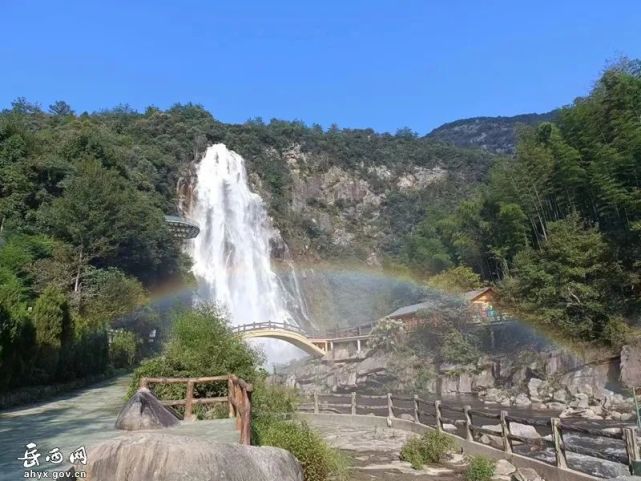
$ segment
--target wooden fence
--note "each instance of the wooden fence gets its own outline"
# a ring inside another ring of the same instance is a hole
[[[529,418],[510,415],[507,411],[496,412],[473,409],[469,406],[460,406],[443,403],[439,400],[431,401],[422,400],[418,395],[404,397],[391,394],[381,395],[358,395],[354,392],[350,394],[322,394],[314,393],[310,402],[301,403],[300,411],[312,411],[317,414],[323,411],[339,414],[356,415],[360,410],[364,414],[378,412],[392,418],[405,414],[416,423],[436,428],[439,432],[443,432],[445,423],[457,426],[457,433],[451,433],[475,443],[483,435],[492,436],[500,439],[503,451],[509,456],[518,442],[535,449],[553,448],[555,455],[555,465],[561,469],[568,469],[567,452],[574,453],[613,462],[627,464],[632,472],[633,465],[640,461],[635,427],[626,427],[611,431],[570,425],[555,417],[549,418]],[[597,438],[605,438],[624,441],[626,454],[625,458],[608,453],[582,447],[575,444],[569,447],[564,439],[564,434],[575,434]],[[511,433],[511,423],[516,423],[550,431],[551,439],[540,437],[533,438]],[[497,421],[500,431],[488,429],[474,423],[473,419],[479,417]],[[433,418],[432,422],[427,422],[428,417]],[[462,433],[458,433],[458,427],[462,428]],[[529,451],[524,454],[533,457]]]
[[[251,401],[252,385],[233,375],[220,376],[183,378],[159,377],[144,377],[140,379],[140,387],[148,388],[154,384],[187,384],[186,399],[174,400],[160,400],[162,404],[168,406],[184,406],[184,420],[194,420],[193,411],[193,405],[204,405],[227,404],[230,418],[236,417],[236,428],[240,433],[240,442],[247,445],[251,444]],[[194,388],[196,384],[215,383],[223,383],[227,383],[227,396],[204,398],[194,398]]]

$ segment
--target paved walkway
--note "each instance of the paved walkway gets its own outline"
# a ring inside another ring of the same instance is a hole
[[[61,396],[52,401],[42,403],[25,408],[21,408],[0,412],[0,481],[12,481],[23,479],[25,468],[18,458],[24,456],[26,443],[36,443],[40,455],[40,470],[60,470],[64,464],[56,466],[44,460],[50,449],[59,448],[67,459],[71,451],[81,446],[88,447],[96,443],[124,433],[113,428],[116,418],[125,401],[125,396],[130,380],[129,376],[123,376]],[[234,420],[216,420],[182,424],[165,432],[195,436],[202,436],[212,440],[227,442],[238,442],[239,438],[235,429]]]
[[[413,434],[406,431],[384,428],[374,428],[348,427],[335,424],[314,424],[314,427],[320,431],[325,439],[333,446],[348,454],[352,458],[350,481],[458,481],[464,479],[463,472],[465,468],[461,465],[462,457],[455,456],[452,463],[446,465],[430,466],[419,471],[412,469],[409,463],[400,461],[399,456],[401,447]]]

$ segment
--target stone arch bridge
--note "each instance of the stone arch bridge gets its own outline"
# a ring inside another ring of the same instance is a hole
[[[241,325],[233,327],[234,332],[241,334],[244,339],[259,338],[269,338],[282,340],[290,343],[312,356],[321,357],[339,347],[355,346],[357,353],[361,351],[370,337],[370,333],[373,326],[369,325],[347,330],[330,332],[323,334],[312,334],[295,325],[283,322],[274,322],[268,321]]]

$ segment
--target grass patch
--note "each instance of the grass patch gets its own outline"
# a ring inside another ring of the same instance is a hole
[[[465,481],[491,481],[495,471],[495,463],[489,459],[481,456],[476,456],[471,459],[471,461],[465,473]]]
[[[439,462],[445,454],[451,451],[454,447],[454,441],[448,436],[442,433],[435,431],[427,431],[421,436],[416,436],[408,440],[401,450],[400,456],[401,460],[409,462],[414,469],[421,469],[426,464]]]
[[[345,456],[328,445],[317,432],[310,428],[307,424],[294,421],[287,421],[271,417],[261,417],[253,423],[253,438],[255,443],[262,446],[272,446],[281,448],[291,452],[296,457],[303,467],[304,481],[326,481],[330,479],[342,481],[347,480],[347,460]]]

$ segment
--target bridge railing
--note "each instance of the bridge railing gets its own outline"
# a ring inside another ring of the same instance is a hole
[[[299,405],[299,411],[318,413],[325,412],[348,415],[372,414],[391,418],[400,417],[422,425],[434,428],[440,432],[447,431],[456,436],[471,442],[482,443],[478,440],[483,436],[495,441],[508,456],[514,452],[514,448],[522,445],[526,446],[527,450],[519,449],[519,454],[547,462],[561,469],[569,469],[568,464],[567,453],[574,453],[616,463],[627,464],[633,473],[633,467],[641,461],[637,440],[637,427],[624,427],[613,430],[605,430],[568,424],[556,417],[549,418],[512,416],[505,409],[499,412],[479,409],[447,403],[438,400],[430,401],[422,399],[417,395],[409,396],[401,396],[389,393],[385,395],[366,395],[354,393],[348,394],[315,394],[306,397],[305,402]],[[594,449],[581,446],[575,442],[569,443],[566,434],[581,435],[595,439],[602,438],[621,441],[621,448],[625,450],[624,456],[608,450],[598,451]],[[534,427],[540,437],[530,437],[512,432],[512,424],[526,425]],[[554,453],[554,463],[533,455],[538,454],[550,447]],[[493,420],[498,423],[493,430],[473,422],[479,418]],[[539,429],[551,435],[546,437],[540,436]]]
[[[265,321],[267,322],[257,322],[249,324],[245,324],[232,327],[232,330],[237,333],[241,333],[263,329],[277,329],[291,331],[299,333],[307,336],[309,335],[306,330],[303,329],[296,325],[283,322]]]
[[[354,328],[338,329],[326,331],[306,330],[294,324],[283,322],[265,321],[267,322],[258,322],[245,324],[232,327],[232,330],[237,333],[248,332],[263,329],[277,329],[290,331],[299,333],[310,338],[326,338],[328,339],[346,337],[356,337],[369,335],[374,325],[373,323],[355,327]]]
[[[253,390],[252,385],[233,375],[226,375],[222,376],[178,378],[174,377],[141,377],[140,382],[140,387],[148,388],[154,384],[187,384],[186,399],[168,400],[160,400],[161,403],[167,406],[184,406],[184,420],[192,420],[193,405],[202,405],[229,404],[229,418],[236,417],[236,428],[240,433],[240,442],[247,445],[251,444],[251,394]],[[213,383],[219,383],[224,381],[227,385],[227,396],[208,398],[194,398],[194,388],[196,384]]]

